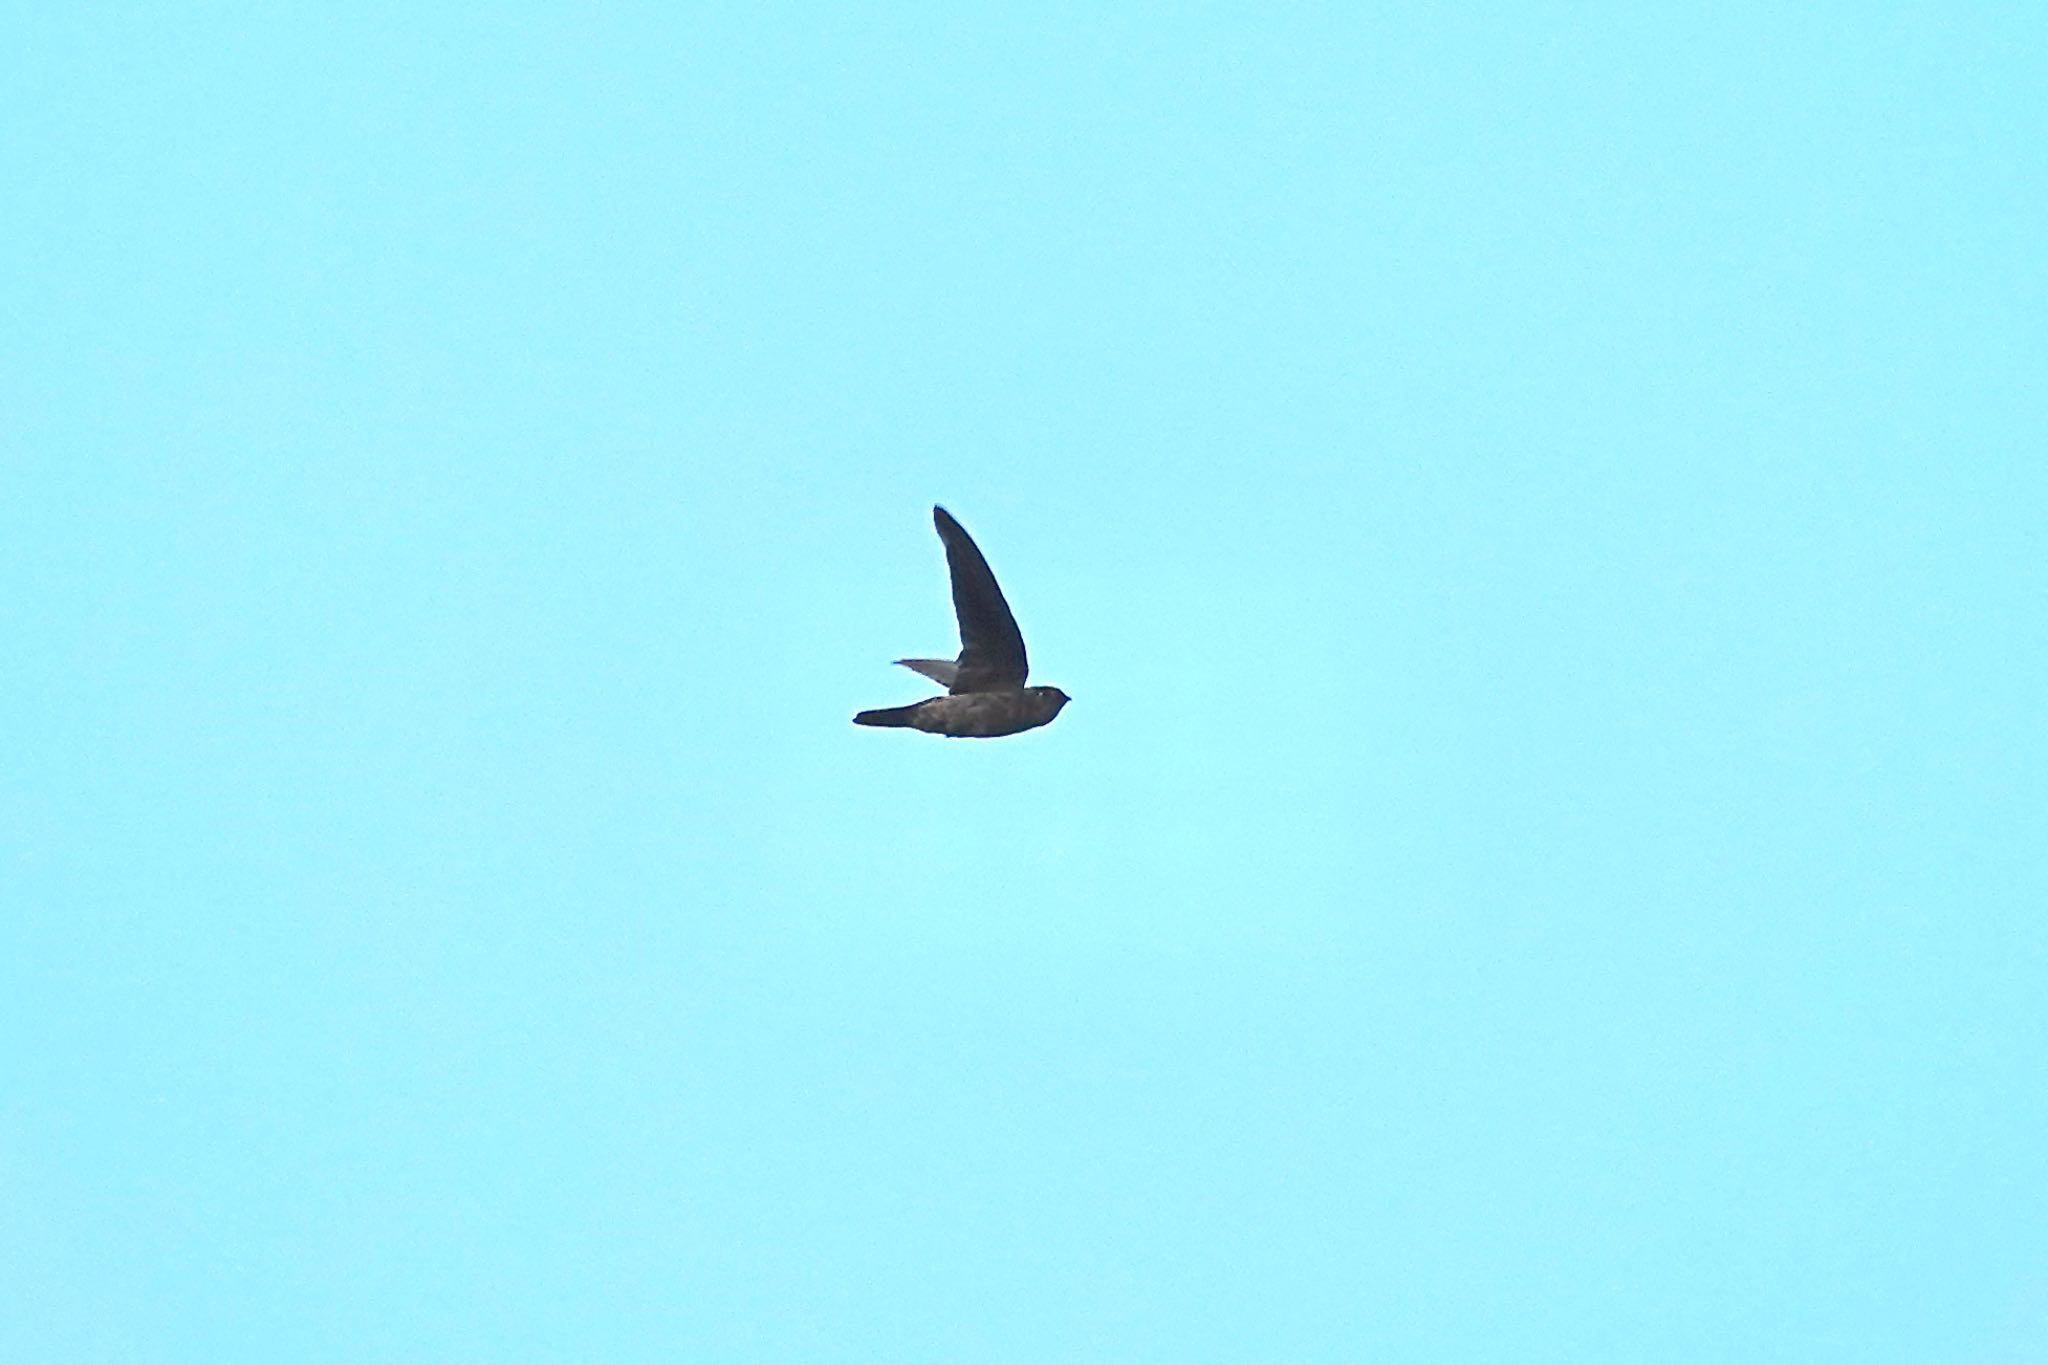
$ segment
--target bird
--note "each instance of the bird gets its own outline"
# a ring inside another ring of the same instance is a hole
[[[906,706],[860,711],[853,719],[858,726],[903,727],[951,737],[1000,737],[1049,724],[1071,698],[1056,686],[1027,686],[1028,666],[1025,644],[1007,602],[987,562],[965,528],[942,506],[933,506],[933,520],[946,552],[962,648],[956,660],[902,659],[894,661],[946,687],[949,693]]]

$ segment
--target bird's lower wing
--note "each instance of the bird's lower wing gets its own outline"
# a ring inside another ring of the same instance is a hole
[[[954,661],[926,659],[902,659],[895,663],[907,667],[949,689],[953,687],[958,675],[958,666]]]

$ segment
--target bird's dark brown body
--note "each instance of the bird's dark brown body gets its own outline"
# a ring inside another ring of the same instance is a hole
[[[1048,724],[1069,700],[1058,688],[1040,686],[1011,691],[967,693],[937,697],[908,706],[860,712],[854,723],[871,726],[900,726],[953,737],[1000,737]]]
[[[948,687],[949,694],[906,706],[862,711],[854,719],[856,724],[879,727],[905,727],[953,737],[999,737],[1049,724],[1069,699],[1058,687],[1026,686],[1028,663],[1023,639],[993,573],[966,530],[942,507],[933,507],[934,522],[946,549],[962,648],[956,660],[906,659],[896,661]]]

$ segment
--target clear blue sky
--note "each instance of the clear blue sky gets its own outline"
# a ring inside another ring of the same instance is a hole
[[[692,1362],[2019,1362],[2048,1353],[2048,396],[2048,12],[2034,6],[270,6],[13,6],[0,92],[0,1358],[25,1362],[687,1361]],[[954,646],[934,501],[972,528],[1008,589],[1042,680],[1076,698],[1052,728],[993,743],[853,728],[851,713],[928,695],[893,659]]]

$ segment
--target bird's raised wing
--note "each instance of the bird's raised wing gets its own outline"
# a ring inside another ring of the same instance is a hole
[[[952,693],[996,691],[1023,687],[1028,673],[1027,653],[1018,627],[990,568],[968,533],[943,507],[934,507],[934,523],[945,545],[962,645],[956,676],[949,685]]]

